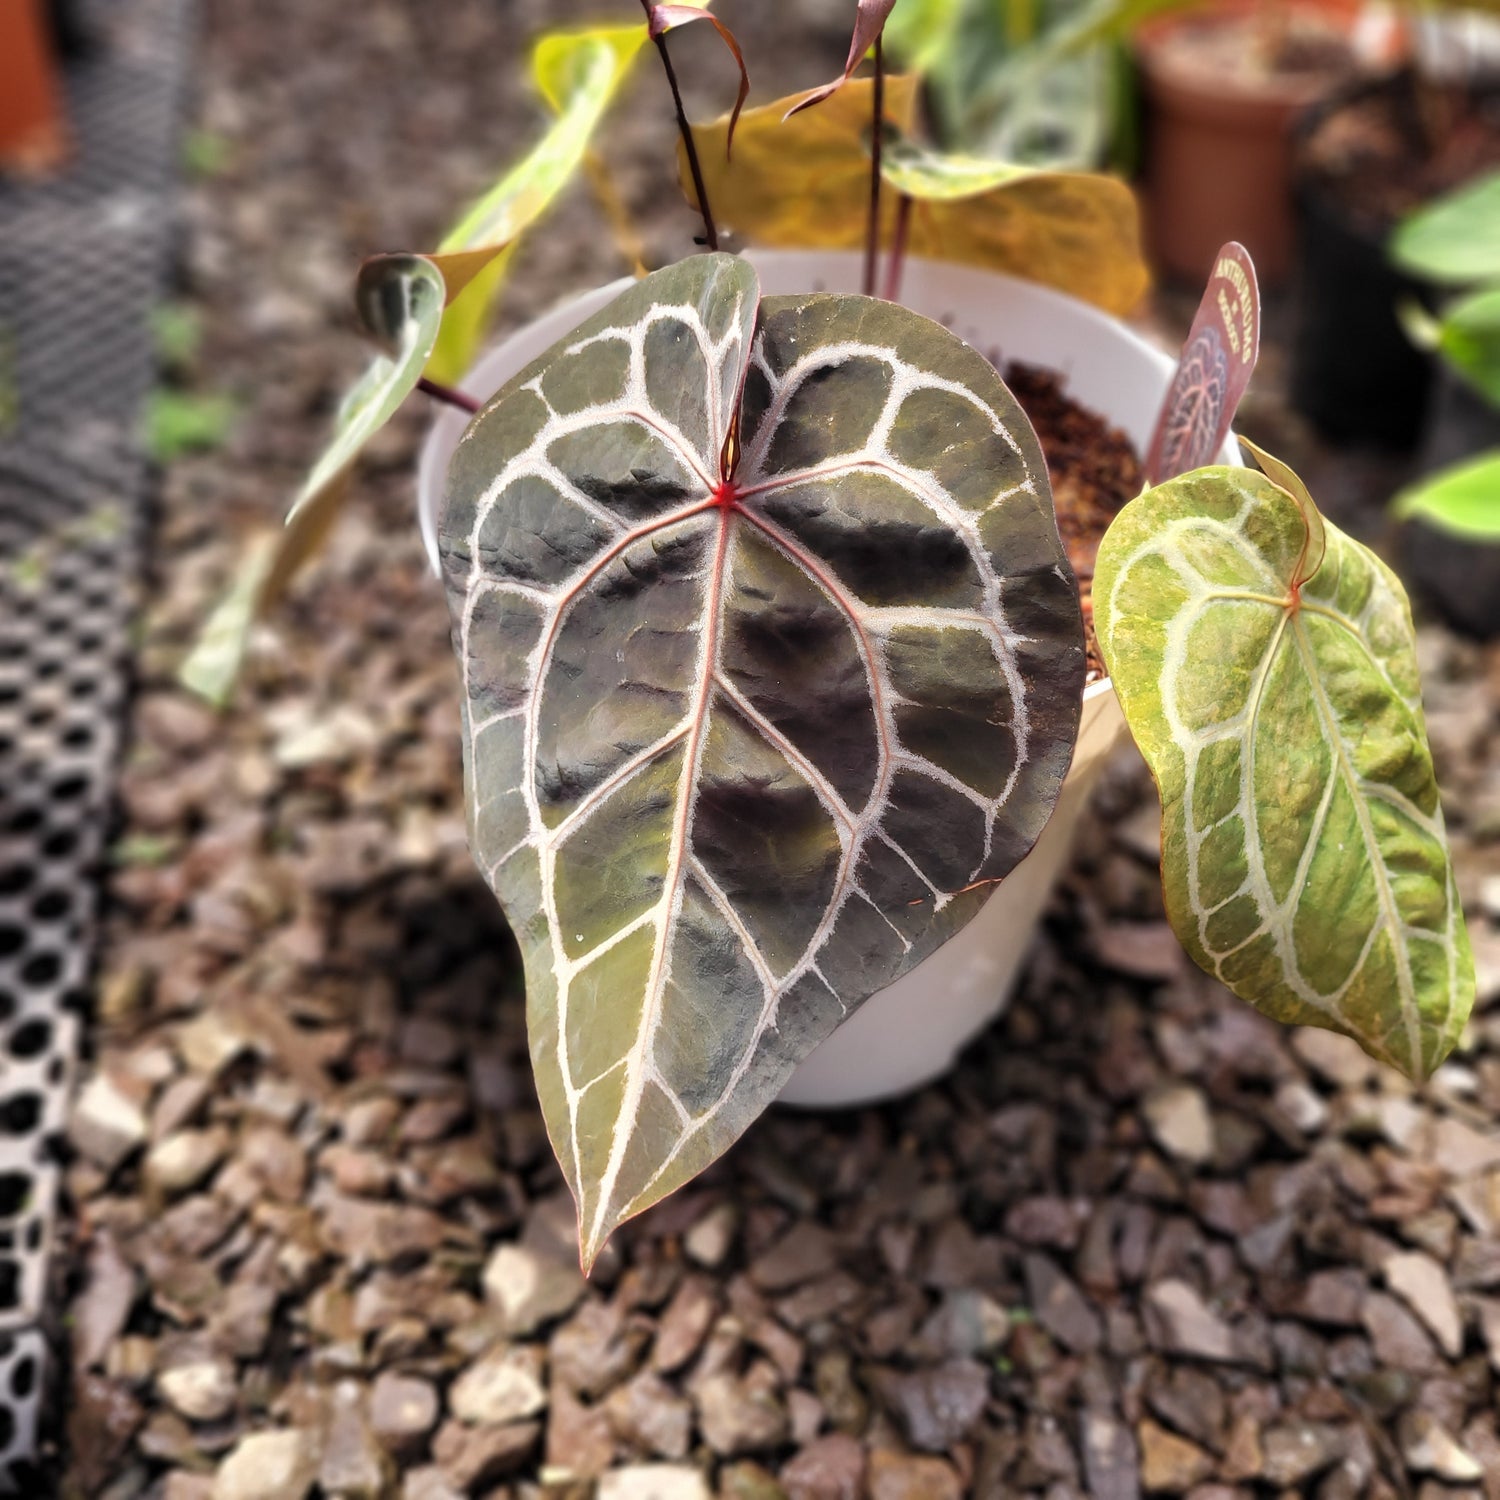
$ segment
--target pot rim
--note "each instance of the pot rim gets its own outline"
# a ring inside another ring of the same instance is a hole
[[[1131,52],[1153,86],[1173,94],[1184,102],[1215,103],[1215,113],[1250,112],[1263,114],[1296,111],[1314,104],[1328,93],[1328,75],[1291,75],[1269,74],[1262,78],[1247,78],[1220,72],[1204,74],[1164,64],[1159,52],[1163,42],[1187,29],[1205,29],[1253,20],[1259,8],[1252,0],[1222,3],[1210,12],[1194,7],[1183,13],[1161,15],[1140,23],[1130,41]],[[1317,0],[1294,0],[1289,9],[1320,18],[1352,44],[1354,36],[1353,17]],[[1334,87],[1341,88],[1362,76],[1356,71]]]

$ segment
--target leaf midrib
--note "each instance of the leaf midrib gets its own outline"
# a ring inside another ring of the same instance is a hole
[[[1412,1074],[1417,1077],[1424,1072],[1414,985],[1403,935],[1404,924],[1389,881],[1389,874],[1378,844],[1365,800],[1361,793],[1361,781],[1351,761],[1320,674],[1315,670],[1316,657],[1299,613],[1293,615],[1293,632],[1304,671],[1314,689],[1317,707],[1324,724],[1325,736],[1333,745],[1356,812],[1370,865],[1375,875],[1385,924],[1389,933],[1397,967],[1398,988],[1411,1056]]]
[[[1256,804],[1253,792],[1254,748],[1264,690],[1290,621],[1302,671],[1312,687],[1324,737],[1333,748],[1339,772],[1354,804],[1368,859],[1376,878],[1383,922],[1391,936],[1398,969],[1398,987],[1414,1068],[1420,1070],[1422,1057],[1410,963],[1401,935],[1404,928],[1361,789],[1362,782],[1351,763],[1316,664],[1316,656],[1301,619],[1303,610],[1332,620],[1354,641],[1393,692],[1394,686],[1361,633],[1343,613],[1305,598],[1277,597],[1253,591],[1211,588],[1201,597],[1206,600],[1228,600],[1263,603],[1279,610],[1283,619],[1267,652],[1266,663],[1256,687],[1255,701],[1247,718],[1247,745],[1251,751],[1247,771],[1247,806],[1254,816]],[[1288,910],[1288,903],[1276,902],[1263,873],[1261,880],[1270,913],[1279,916]],[[1300,978],[1294,945],[1289,936],[1286,960]],[[1351,973],[1351,981],[1368,958],[1368,944]],[[1299,859],[1298,880],[1293,889],[1299,891],[1305,875]],[[1319,826],[1309,836],[1309,850],[1321,834]],[[1257,815],[1255,829],[1258,842],[1259,820]]]

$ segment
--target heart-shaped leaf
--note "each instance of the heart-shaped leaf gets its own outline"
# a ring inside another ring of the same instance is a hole
[[[453,460],[441,536],[465,700],[465,756],[473,851],[508,911],[525,956],[533,1069],[552,1140],[579,1204],[582,1259],[590,1264],[614,1227],[686,1181],[727,1147],[776,1094],[794,1068],[849,1012],[960,928],[1041,833],[1067,769],[1080,708],[1083,662],[1080,612],[1035,434],[988,362],[939,325],[889,303],[832,295],[760,300],[753,268],[733,256],[703,255],[647,277],[511,382],[471,425]]]
[[[1163,810],[1163,878],[1168,914],[1180,941],[1202,967],[1273,1018],[1345,1031],[1374,1056],[1420,1080],[1454,1047],[1474,998],[1474,970],[1452,870],[1422,709],[1409,606],[1400,583],[1378,558],[1318,516],[1295,474],[1268,460],[1276,479],[1233,467],[1201,469],[1146,492],[1121,510],[1101,545],[1093,595],[1098,639],[1126,716],[1159,786]]]
[[[979,266],[1049,285],[1119,315],[1131,311],[1151,284],[1141,250],[1138,208],[1128,184],[1103,174],[1043,171],[931,150],[905,137],[915,113],[914,80],[895,76],[886,85],[886,119],[900,134],[883,152],[883,178],[897,193],[915,199],[906,244],[912,255]],[[791,248],[858,248],[865,240],[870,171],[869,135],[873,104],[870,80],[854,80],[817,109],[783,120],[786,100],[746,111],[739,122],[733,162],[723,155],[727,118],[697,128],[708,195],[727,221],[754,243]],[[887,204],[883,237],[889,242],[895,203]],[[680,176],[690,202],[694,192],[684,163]]]
[[[1260,310],[1257,276],[1249,253],[1235,241],[1221,247],[1156,424],[1145,465],[1148,482],[1155,485],[1212,462],[1224,442],[1259,358]]]

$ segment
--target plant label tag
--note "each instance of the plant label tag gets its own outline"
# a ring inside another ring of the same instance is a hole
[[[1221,248],[1157,421],[1146,463],[1147,482],[1154,487],[1198,467],[1212,463],[1228,432],[1258,359],[1260,335],[1260,306],[1256,272],[1248,252],[1235,241]]]

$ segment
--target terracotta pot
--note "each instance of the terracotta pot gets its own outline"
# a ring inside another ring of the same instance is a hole
[[[1324,73],[1297,75],[1252,75],[1184,64],[1178,48],[1189,29],[1244,28],[1254,24],[1253,5],[1230,4],[1163,19],[1140,28],[1135,43],[1145,109],[1145,201],[1147,238],[1159,265],[1168,273],[1200,283],[1208,277],[1217,251],[1227,240],[1239,240],[1251,252],[1262,284],[1283,280],[1293,261],[1292,130],[1296,116],[1340,81]],[[1340,27],[1347,30],[1347,19],[1337,7],[1299,6]]]
[[[28,173],[41,173],[58,165],[66,154],[66,135],[63,127],[60,97],[43,0],[4,0],[0,5],[0,169],[11,168]]]

